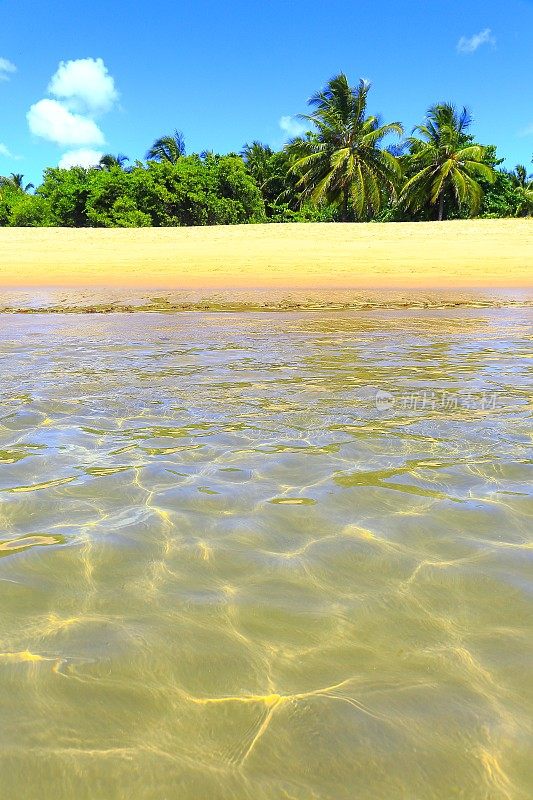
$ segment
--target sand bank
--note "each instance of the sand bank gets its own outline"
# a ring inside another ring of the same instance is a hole
[[[341,289],[421,288],[432,289],[455,287],[527,288],[533,286],[533,220],[477,220],[447,222],[379,224],[289,224],[159,229],[155,228],[135,229],[0,229],[0,287],[145,287],[167,289]]]

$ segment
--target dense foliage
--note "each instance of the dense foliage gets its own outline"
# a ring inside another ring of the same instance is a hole
[[[209,156],[203,159],[194,155],[181,157],[176,163],[165,160],[140,163],[129,169],[124,169],[117,163],[101,169],[85,169],[77,166],[69,169],[50,168],[45,171],[43,183],[33,196],[7,185],[2,191],[0,205],[0,224],[23,225],[46,225],[72,227],[129,227],[229,224],[264,221],[264,205],[261,193],[239,156]]]
[[[533,214],[533,178],[521,164],[511,172],[503,171],[494,146],[479,145],[470,131],[471,119],[465,108],[459,113],[451,104],[439,103],[429,109],[425,119],[406,140],[395,144],[389,137],[404,134],[400,122],[383,123],[378,116],[367,113],[369,86],[364,80],[352,88],[342,72],[310,99],[311,113],[300,117],[308,127],[307,134],[295,138],[278,152],[257,141],[245,145],[240,154],[218,155],[209,153],[187,155],[181,131],[155,139],[145,159],[130,166],[127,156],[106,154],[95,168],[46,168],[41,186],[25,185],[23,174],[0,177],[0,226],[128,227],[206,225],[264,222],[376,220],[383,221],[445,219],[474,216],[491,217],[527,216]]]

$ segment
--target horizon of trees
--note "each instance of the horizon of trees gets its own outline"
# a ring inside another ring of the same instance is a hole
[[[47,168],[38,187],[26,183],[19,172],[0,178],[0,226],[123,227],[203,225],[269,222],[352,221],[401,221],[438,220],[473,217],[524,217],[533,214],[533,177],[524,165],[517,165],[513,171],[502,170],[495,146],[477,143],[471,131],[472,120],[466,108],[458,111],[451,103],[437,103],[428,109],[425,119],[405,138],[401,122],[385,122],[367,111],[370,84],[361,80],[354,88],[342,72],[309,100],[309,113],[299,116],[309,129],[277,151],[258,141],[245,144],[241,152],[222,155],[211,152],[187,155],[183,134],[178,130],[155,140],[144,158],[131,164],[124,154],[104,154],[96,167]]]

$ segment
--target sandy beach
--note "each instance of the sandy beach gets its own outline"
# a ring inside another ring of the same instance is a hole
[[[525,219],[381,224],[298,224],[181,228],[102,229],[0,228],[0,287],[142,287],[176,289],[326,289],[495,288],[527,288],[533,285],[533,222]]]

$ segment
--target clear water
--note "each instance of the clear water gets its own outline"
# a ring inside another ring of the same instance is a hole
[[[528,356],[531,315],[527,308],[448,308],[444,310],[218,314],[0,315],[0,797],[48,800],[203,800],[353,800],[511,800],[533,797],[533,544]]]

